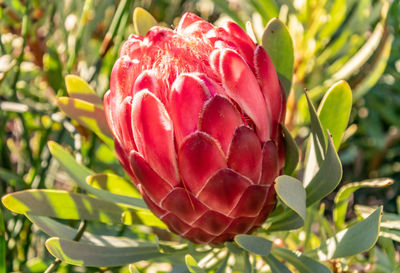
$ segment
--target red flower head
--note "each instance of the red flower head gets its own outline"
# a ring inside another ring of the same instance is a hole
[[[284,163],[284,151],[281,127],[285,113],[285,96],[270,58],[261,46],[257,46],[237,24],[229,22],[223,27],[215,27],[193,14],[185,13],[176,30],[156,26],[150,29],[146,36],[131,35],[121,49],[120,57],[115,64],[112,71],[110,89],[105,96],[105,110],[109,125],[115,138],[116,151],[122,165],[132,178],[150,209],[174,232],[196,243],[220,244],[241,233],[250,233],[262,224],[276,203],[274,180],[280,173]]]

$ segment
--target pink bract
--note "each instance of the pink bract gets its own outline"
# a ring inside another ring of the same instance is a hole
[[[242,233],[251,233],[264,222],[276,203],[274,180],[280,174],[284,164],[284,149],[281,126],[285,115],[285,96],[271,59],[263,48],[255,44],[237,24],[229,22],[222,27],[216,27],[193,14],[186,13],[175,30],[157,26],[150,29],[146,36],[131,35],[122,47],[120,55],[112,70],[110,88],[106,94],[104,104],[108,123],[114,135],[117,155],[122,165],[137,186],[149,208],[175,233],[196,243],[220,244]]]

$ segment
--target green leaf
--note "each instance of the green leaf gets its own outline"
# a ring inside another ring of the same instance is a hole
[[[306,192],[301,182],[295,178],[285,175],[283,175],[278,177],[275,181],[275,186],[276,192],[282,202],[295,212],[305,221],[306,215]]]
[[[293,71],[294,63],[294,52],[292,39],[288,30],[286,26],[277,18],[272,18],[268,23],[264,32],[262,36],[262,45],[266,51],[267,51],[273,62],[278,74],[278,76],[285,90],[286,98],[289,93],[291,88]]]
[[[231,255],[230,256],[229,252],[223,260],[221,264],[215,272],[216,273],[223,273],[227,271],[227,267],[228,261]]]
[[[342,187],[340,189],[336,195],[334,200],[335,204],[333,211],[333,217],[336,227],[343,228],[345,223],[345,219],[348,203],[353,193],[359,189],[367,187],[374,188],[378,188],[385,187],[391,185],[394,181],[389,178],[379,178],[375,179],[367,180],[360,182],[349,183]]]
[[[152,211],[139,209],[137,210],[128,210],[124,212],[122,216],[122,220],[125,225],[132,225],[136,223],[143,224],[143,225],[157,227],[163,229],[167,229],[167,226],[158,218],[151,212]]]
[[[312,178],[316,173],[323,160],[326,149],[326,141],[325,136],[321,122],[315,109],[310,99],[308,92],[306,90],[305,97],[307,101],[311,124],[311,137],[308,144],[308,148],[306,158],[306,162],[304,176],[304,186],[307,187],[310,182],[311,182]]]
[[[270,268],[272,273],[291,273],[291,271],[282,263],[272,255],[271,254],[263,258]]]
[[[297,229],[303,226],[304,225],[304,221],[297,213],[292,210],[287,210],[285,211],[279,215],[271,219],[267,219],[267,223],[271,223],[269,227],[267,229],[269,232],[280,231],[290,230]]]
[[[0,273],[6,273],[6,241],[5,239],[6,231],[4,223],[3,214],[3,210],[0,206]]]
[[[190,272],[191,273],[205,273],[205,271],[200,267],[199,266],[196,261],[191,255],[187,254],[185,257],[185,259],[186,265]]]
[[[86,182],[93,187],[99,189],[104,190],[117,195],[129,196],[130,197],[141,198],[140,194],[136,188],[133,183],[117,175],[113,174],[105,173],[96,174],[86,177]]]
[[[63,219],[80,220],[89,220],[98,221],[106,223],[111,223],[122,224],[122,215],[125,209],[113,203],[103,200],[87,196],[82,194],[72,193],[65,191],[40,189],[42,190],[27,190],[8,194],[2,198],[3,204],[10,210],[16,213],[23,214],[28,213],[41,216],[45,216]]]
[[[74,98],[66,97],[57,98],[57,102],[60,109],[69,117],[77,121],[78,123],[92,131],[102,140],[110,147],[113,147],[112,133],[110,131],[107,123],[103,106],[96,105],[83,100]]]
[[[39,216],[28,213],[26,215],[31,222],[39,227],[45,233],[52,237],[59,237],[63,239],[69,240],[73,240],[77,234],[78,230],[70,227],[48,217],[44,216]],[[96,235],[85,231],[79,241],[83,243],[93,244],[99,246],[129,247],[146,246],[155,246],[154,243],[135,240],[130,238],[124,237],[119,237],[104,235]]]
[[[265,256],[269,255],[272,244],[272,242],[264,238],[252,235],[249,235],[243,234],[241,235],[236,235],[234,239],[237,244],[241,247],[247,251],[254,253],[258,255]]]
[[[70,75],[65,76],[65,82],[67,90],[68,93],[70,97],[84,101],[92,104],[97,105],[103,106],[103,102],[102,101],[93,88],[84,80],[78,76],[70,74]]]
[[[381,206],[365,219],[350,227],[339,232],[334,236],[330,238],[317,250],[318,256],[320,260],[326,260],[352,256],[367,250],[374,246],[377,240],[379,234],[382,211],[382,207]]]
[[[379,235],[383,237],[388,238],[392,240],[400,243],[400,230],[388,229],[383,228],[380,233]]]
[[[134,27],[136,34],[143,36],[145,36],[150,28],[158,24],[157,23],[157,22],[151,14],[144,9],[139,7],[136,7],[133,14],[133,19]]]
[[[113,194],[107,191],[101,190],[97,188],[90,186],[86,181],[87,177],[94,175],[93,171],[78,163],[72,155],[65,149],[60,145],[54,142],[50,141],[48,143],[49,149],[51,153],[60,163],[73,180],[77,183],[79,187],[96,196],[109,201],[127,204],[135,208],[142,209],[147,209],[146,205],[142,199],[133,197],[128,197],[120,195]]]
[[[284,173],[289,175],[293,173],[297,166],[299,161],[299,152],[298,147],[295,141],[291,135],[288,129],[284,126],[283,127],[284,138],[285,148],[285,160]]]
[[[306,187],[307,199],[306,203],[308,207],[318,201],[325,197],[335,189],[339,183],[341,179],[342,175],[342,168],[340,160],[335,150],[332,138],[329,137],[327,152],[320,168],[316,174],[309,183]]]
[[[319,117],[324,133],[329,129],[330,132],[333,138],[336,150],[338,150],[342,139],[343,134],[347,126],[352,106],[352,92],[350,86],[344,81],[340,81],[335,84],[328,90],[319,106],[319,111],[318,109]]]
[[[54,47],[50,46],[48,47],[47,48],[47,52],[44,54],[43,59],[43,70],[44,70],[46,74],[46,78],[48,82],[51,87],[56,92],[63,87],[63,83],[62,72],[63,66],[61,62],[57,51]]]
[[[82,243],[53,237],[46,241],[46,246],[49,252],[55,257],[68,264],[84,266],[93,266],[100,267],[107,266],[111,267],[124,265],[140,261],[163,256],[165,254],[159,253],[157,246],[120,247],[108,246],[97,246],[92,244]]]
[[[280,248],[276,247],[272,247],[271,253],[276,256],[291,264],[301,273],[316,273],[314,272],[323,273],[332,273],[332,271],[327,267],[311,258],[304,255],[299,252],[295,253],[287,249]]]

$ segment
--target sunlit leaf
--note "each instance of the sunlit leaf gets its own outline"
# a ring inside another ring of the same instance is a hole
[[[332,273],[332,271],[327,267],[311,258],[304,255],[299,252],[295,253],[287,249],[275,247],[272,247],[271,253],[276,256],[291,264],[301,273],[316,273],[314,272],[323,273]]]
[[[95,174],[87,177],[86,182],[93,187],[99,189],[107,191],[114,194],[132,197],[141,198],[140,194],[132,182],[128,181],[121,177],[114,174],[101,173],[99,174]]]
[[[85,101],[92,104],[97,105],[103,106],[103,102],[102,101],[95,91],[86,81],[79,77],[80,76],[70,74],[65,77],[65,82],[67,90],[68,93],[71,98],[73,98]]]
[[[150,28],[158,24],[157,23],[157,22],[151,14],[144,9],[139,7],[136,7],[133,14],[133,19],[134,27],[136,34],[140,35],[145,36]]]
[[[226,272],[227,266],[228,261],[231,255],[228,254],[223,260],[221,264],[215,272],[216,273],[222,273]],[[247,273],[246,271],[245,273]]]
[[[371,248],[376,242],[379,234],[382,211],[382,207],[381,206],[365,219],[350,227],[339,232],[334,236],[328,239],[318,250],[318,256],[320,260],[325,260],[352,256],[367,250]]]
[[[331,134],[335,145],[336,150],[338,150],[340,145],[343,134],[347,126],[350,115],[352,104],[352,92],[350,86],[344,81],[340,81],[335,84],[328,90],[319,106],[318,113],[321,124],[325,133],[328,129]]]
[[[247,251],[254,253],[258,255],[265,256],[269,255],[272,244],[272,242],[264,238],[258,236],[241,234],[243,235],[239,235],[235,236],[235,242],[241,247]]]
[[[82,194],[72,193],[66,191],[41,189],[42,190],[28,190],[12,193],[5,196],[2,199],[3,204],[10,210],[16,213],[23,214],[28,213],[41,216],[45,216],[63,219],[84,220],[92,220],[107,223],[122,223],[121,220],[122,215],[125,209],[113,203],[103,200],[87,196]]]
[[[112,134],[109,128],[107,123],[103,106],[96,105],[80,99],[68,97],[59,97],[57,101],[59,108],[69,117],[77,121],[78,123],[92,131],[110,147],[114,147],[113,146]]]
[[[287,175],[283,175],[278,177],[275,181],[275,188],[278,195],[281,201],[291,209],[297,213],[304,221],[306,217],[306,192],[301,182],[295,178]]]
[[[285,126],[283,126],[284,138],[283,137],[285,144],[285,160],[284,173],[289,175],[293,173],[297,166],[299,161],[299,151],[297,145],[295,141],[288,130]]]
[[[361,182],[350,183],[340,188],[340,189],[336,195],[334,200],[335,204],[333,211],[333,216],[336,227],[343,228],[344,226],[345,219],[348,203],[350,198],[354,192],[361,188],[369,187],[370,188],[376,188],[385,187],[391,185],[394,181],[388,178],[381,178],[377,179],[366,180]]]
[[[205,271],[198,265],[196,261],[191,255],[187,254],[185,257],[185,259],[186,265],[190,272],[191,273],[205,273]]]
[[[285,90],[286,96],[288,96],[291,88],[293,71],[294,63],[294,52],[292,39],[288,30],[286,26],[277,18],[272,18],[268,23],[264,32],[262,36],[262,45],[266,51],[267,51],[273,62],[277,71],[279,78],[283,85]]]
[[[86,181],[87,177],[94,175],[93,171],[78,163],[72,155],[65,149],[60,145],[49,140],[48,144],[51,154],[59,161],[62,166],[73,179],[79,186],[81,188],[89,192],[90,193],[108,201],[121,203],[128,204],[133,207],[141,209],[147,209],[147,206],[141,198],[131,197],[113,194],[107,191],[96,188],[89,185]]]
[[[103,267],[104,266],[118,266],[158,257],[165,255],[159,252],[157,246],[120,247],[106,246],[98,246],[91,244],[67,240],[54,237],[46,240],[46,246],[49,252],[55,257],[66,263],[75,265]]]

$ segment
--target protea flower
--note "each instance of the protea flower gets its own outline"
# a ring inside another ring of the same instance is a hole
[[[108,123],[114,135],[117,155],[123,167],[132,178],[148,206],[173,232],[196,243],[208,243],[216,245],[232,239],[236,234],[250,233],[264,222],[276,203],[274,180],[280,173],[284,163],[284,151],[281,126],[285,113],[285,96],[270,58],[262,47],[255,44],[247,34],[235,23],[229,22],[222,27],[216,27],[193,14],[186,13],[175,30],[157,26],[151,28],[145,36],[131,35],[123,45],[120,55],[112,70],[110,89],[106,94],[104,103]]]

